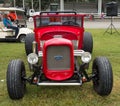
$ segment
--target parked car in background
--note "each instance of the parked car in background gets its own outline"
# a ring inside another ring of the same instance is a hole
[[[15,41],[24,42],[25,40],[26,35],[30,33],[33,33],[33,30],[28,28],[27,27],[26,19],[25,12],[23,9],[15,8],[11,7],[7,8],[4,8],[0,7],[1,18],[0,27],[0,41]],[[14,35],[14,31],[11,29],[7,29],[9,28],[4,27],[2,20],[2,15],[5,14],[9,14],[10,12],[14,12],[16,16],[16,20],[12,23],[15,25],[19,28],[19,32],[17,36],[15,38]]]

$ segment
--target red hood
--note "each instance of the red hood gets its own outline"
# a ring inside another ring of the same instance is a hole
[[[46,40],[50,39],[54,37],[54,35],[62,35],[62,38],[71,39],[69,40],[78,39],[78,36],[82,35],[83,29],[83,28],[78,27],[80,28],[73,26],[68,26],[70,27],[66,26],[46,26],[48,27],[44,27],[38,28],[33,31],[35,31],[36,39],[37,37],[36,41],[38,39],[42,40]]]

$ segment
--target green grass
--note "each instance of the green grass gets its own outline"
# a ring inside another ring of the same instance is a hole
[[[106,56],[110,61],[112,65],[114,77],[114,84],[113,89],[110,95],[108,96],[102,97],[97,94],[96,93],[93,89],[92,84],[92,82],[83,84],[81,87],[77,86],[61,86],[53,87],[55,86],[45,87],[35,86],[27,84],[27,90],[25,95],[23,99],[19,100],[11,100],[8,95],[6,85],[6,74],[7,66],[10,60],[19,58],[23,60],[24,61],[26,65],[26,70],[28,74],[29,70],[27,63],[24,48],[24,44],[14,43],[0,43],[0,80],[4,80],[5,81],[0,81],[0,106],[119,106],[120,104],[120,36],[116,34],[110,35],[109,34],[103,35],[103,34],[105,30],[101,29],[87,29],[87,31],[91,32],[93,36],[94,44],[93,59],[97,56]],[[92,61],[88,71],[91,72],[91,69]]]

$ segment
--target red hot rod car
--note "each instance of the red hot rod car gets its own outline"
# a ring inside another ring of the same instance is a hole
[[[13,60],[9,63],[7,73],[7,85],[8,93],[11,99],[19,99],[23,97],[25,92],[26,82],[36,85],[44,86],[53,85],[81,85],[86,82],[93,81],[93,85],[94,89],[98,94],[102,96],[110,94],[112,89],[113,83],[112,67],[109,61],[106,57],[96,57],[93,62],[92,69],[92,73],[88,74],[87,70],[89,66],[89,62],[91,61],[91,57],[93,46],[93,42],[91,34],[89,32],[85,32],[84,29],[83,24],[85,15],[77,14],[76,12],[70,11],[63,12],[59,11],[61,12],[41,12],[40,15],[34,16],[34,34],[29,34],[26,38],[25,43],[25,47],[27,58],[29,65],[29,67],[33,72],[32,76],[26,77],[25,67],[23,61],[19,59],[15,60]]]

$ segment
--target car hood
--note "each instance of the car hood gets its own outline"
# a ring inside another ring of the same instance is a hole
[[[47,40],[52,38],[56,38],[60,37],[72,40],[74,39],[78,39],[78,35],[79,36],[82,34],[84,29],[79,27],[80,28],[73,26],[68,26],[70,27],[66,26],[48,26],[44,27],[38,28],[34,30],[36,37],[37,37],[42,40]]]

